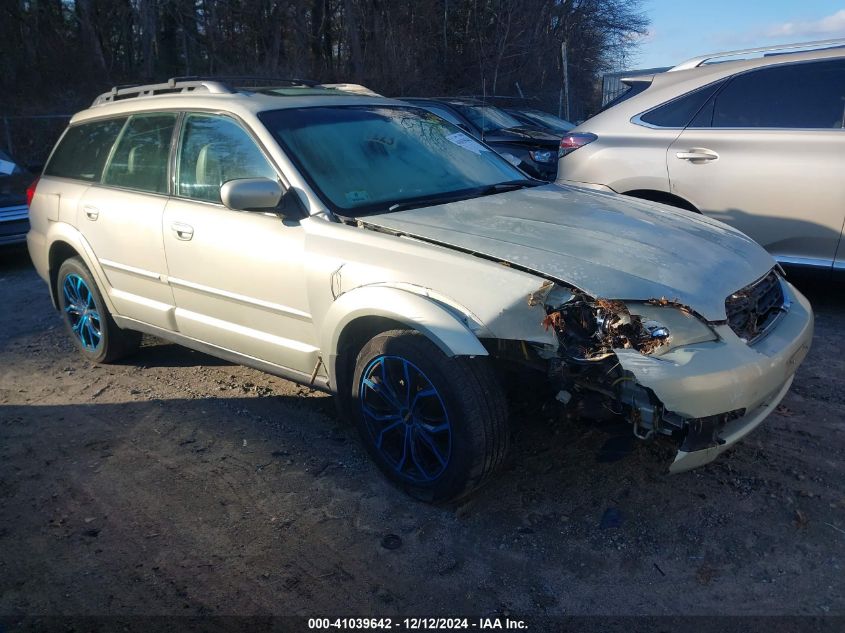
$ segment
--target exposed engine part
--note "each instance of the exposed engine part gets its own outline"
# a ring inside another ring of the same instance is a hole
[[[669,342],[670,332],[657,321],[644,320],[632,314],[623,302],[603,299],[593,300],[584,294],[578,294],[561,306],[550,308],[547,303],[547,314],[542,324],[546,330],[554,329],[561,347],[560,351],[566,359],[578,362],[594,362],[613,357],[613,349],[635,349],[644,354],[649,354]]]
[[[570,416],[584,417],[599,421],[622,417],[631,424],[633,436],[646,441],[660,435],[670,435],[683,442],[682,451],[694,451],[718,445],[722,442],[719,435],[729,421],[745,414],[742,410],[707,418],[689,419],[668,410],[652,390],[640,384],[635,375],[621,365],[616,354],[624,350],[634,350],[644,355],[661,354],[669,347],[677,320],[669,320],[669,326],[654,318],[661,312],[643,311],[646,316],[632,312],[623,301],[592,298],[581,292],[547,282],[528,297],[530,305],[543,305],[547,314],[541,323],[547,332],[552,329],[558,342],[557,350],[550,345],[532,345],[536,359],[548,362],[548,376],[557,394],[556,399]],[[691,319],[700,319],[689,307],[664,298],[643,302],[651,306],[676,309]],[[710,340],[697,331],[691,332],[681,318],[684,330],[680,340],[697,342]]]

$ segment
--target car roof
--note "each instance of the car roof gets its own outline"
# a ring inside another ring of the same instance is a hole
[[[195,86],[190,90],[178,91],[179,84],[172,90],[160,94],[153,90],[143,91],[144,86],[138,87],[139,93],[130,92],[130,96],[126,97],[119,93],[128,89],[115,89],[100,96],[91,107],[74,115],[71,120],[71,124],[93,119],[109,117],[143,111],[202,110],[227,112],[243,117],[249,117],[264,111],[292,108],[356,105],[403,105],[400,101],[378,96],[363,95],[341,90],[310,85],[251,88],[229,88],[213,82],[198,82],[209,86]],[[116,95],[117,99],[109,100],[107,95]]]

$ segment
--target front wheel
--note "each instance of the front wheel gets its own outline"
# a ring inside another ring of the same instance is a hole
[[[108,363],[135,352],[140,346],[141,336],[139,332],[121,329],[117,326],[107,308],[89,270],[80,258],[72,257],[63,262],[58,271],[58,302],[62,317],[67,329],[78,349],[88,360],[98,363]]]
[[[509,434],[505,399],[487,360],[462,357],[448,357],[423,335],[411,330],[392,330],[378,335],[369,341],[358,354],[352,384],[352,410],[366,448],[386,475],[417,499],[435,502],[452,500],[466,495],[486,482],[503,462],[508,448]]]

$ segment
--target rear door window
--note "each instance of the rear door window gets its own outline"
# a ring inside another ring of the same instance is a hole
[[[71,126],[63,136],[44,170],[45,176],[55,176],[93,182],[99,182],[105,164],[113,145],[126,121],[126,117],[91,122]]]
[[[220,187],[227,181],[238,179],[262,177],[278,181],[278,176],[248,133],[232,119],[223,116],[196,114],[188,114],[185,119],[179,151],[177,181],[177,195],[191,199],[214,202],[220,202]]]
[[[166,193],[168,189],[167,184],[167,175],[171,141],[177,115],[173,113],[135,114],[128,121],[104,175],[103,184],[156,193]]]
[[[712,128],[781,128],[804,129],[842,129],[845,118],[845,60],[829,60],[815,62],[775,66],[735,76],[715,98],[712,117]]]

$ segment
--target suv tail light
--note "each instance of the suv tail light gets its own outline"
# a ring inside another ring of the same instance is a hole
[[[560,143],[559,154],[558,152],[559,157],[563,157],[584,146],[598,139],[597,136],[591,133],[570,133],[563,136]]]
[[[39,181],[40,177],[37,177],[28,187],[26,191],[26,195],[27,207],[31,207],[32,201],[34,197],[37,185]]]

